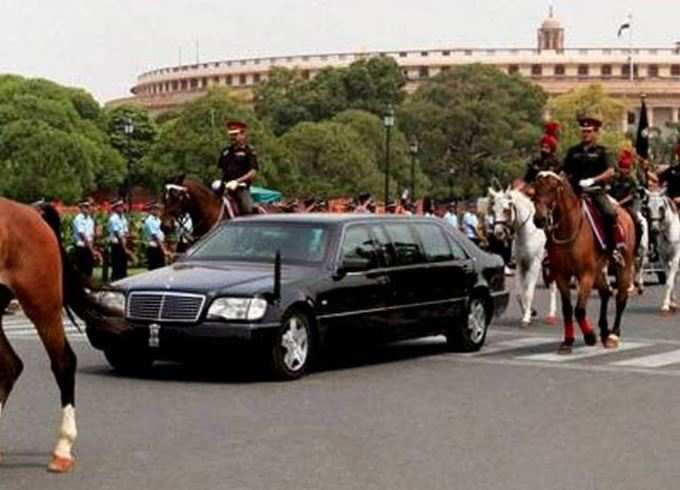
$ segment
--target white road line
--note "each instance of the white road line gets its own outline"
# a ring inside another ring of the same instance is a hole
[[[557,338],[549,337],[524,337],[521,338],[493,343],[487,347],[483,347],[480,351],[476,352],[461,354],[463,356],[469,357],[476,356],[480,356],[488,354],[492,354],[514,350],[546,344],[553,344],[559,341]]]
[[[634,358],[609,364],[615,366],[641,367],[650,368],[662,367],[674,364],[680,363],[680,350],[677,350],[669,352]]]
[[[649,346],[651,344],[639,342],[629,342],[622,342],[617,349],[606,349],[600,346],[596,346],[590,347],[586,346],[574,348],[572,354],[564,355],[553,353],[536,354],[516,357],[518,359],[532,361],[555,362],[560,363],[613,354]]]

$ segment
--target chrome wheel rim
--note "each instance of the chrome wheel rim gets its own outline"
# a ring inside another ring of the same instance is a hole
[[[468,327],[471,341],[476,344],[481,342],[484,336],[486,328],[486,312],[483,304],[477,300],[476,300],[471,303],[468,316]]]
[[[292,372],[296,372],[302,369],[305,365],[308,356],[309,346],[309,342],[307,330],[303,320],[293,315],[287,322],[281,340],[281,346],[284,351],[283,361],[287,369]]]

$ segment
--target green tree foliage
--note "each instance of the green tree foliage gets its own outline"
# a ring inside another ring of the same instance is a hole
[[[579,116],[586,115],[599,118],[603,121],[604,125],[600,132],[601,134],[599,143],[607,147],[614,155],[625,141],[625,136],[619,128],[624,114],[625,108],[623,104],[607,94],[601,85],[589,85],[591,86],[576,89],[551,100],[548,105],[552,118],[558,121],[561,125],[560,136],[560,154],[564,155],[568,148],[580,142],[580,129],[577,122]]]
[[[375,115],[365,111],[357,110],[347,110],[336,115],[332,120],[348,126],[360,135],[362,145],[367,147],[371,153],[371,164],[384,173],[385,166],[386,137],[382,119]],[[390,150],[390,171],[391,177],[395,183],[391,188],[392,200],[397,196],[397,190],[400,194],[405,189],[411,189],[411,166],[413,162],[409,149],[409,142],[406,136],[397,128],[393,128],[391,137]],[[415,174],[416,196],[421,197],[430,192],[431,188],[430,180],[423,172],[417,157],[415,163]],[[383,191],[379,195],[382,199]]]
[[[103,188],[114,186],[123,178],[124,164],[119,154],[110,146],[108,138],[101,125],[101,113],[98,103],[83,90],[64,87],[46,80],[25,78],[11,75],[0,76],[0,172],[3,177],[0,181],[0,194],[20,201],[32,201],[43,197],[61,199],[70,203],[98,187]]]
[[[268,81],[255,89],[255,107],[257,115],[269,124],[276,135],[281,135],[300,122],[325,120],[346,109],[361,109],[381,115],[388,103],[397,104],[404,98],[403,88],[405,81],[401,70],[395,61],[386,57],[375,57],[357,61],[346,68],[330,68],[322,70],[312,79],[304,79],[299,72],[280,68],[273,69]]]
[[[141,108],[133,106],[121,106],[108,110],[105,114],[106,129],[110,139],[111,144],[123,157],[128,167],[129,177],[131,184],[148,183],[144,181],[145,176],[140,168],[140,162],[149,151],[158,134],[158,129],[155,122],[151,119],[147,111]],[[126,134],[124,130],[126,122],[132,123],[133,130],[131,134]]]
[[[347,125],[336,122],[325,121],[320,123],[302,122],[289,131],[281,138],[284,154],[283,167],[297,177],[287,190],[291,195],[329,197],[354,195],[361,191],[368,191],[379,195],[384,181],[383,176],[375,163],[373,151],[356,131]]]
[[[232,97],[226,89],[215,89],[184,107],[179,115],[161,125],[158,137],[141,164],[144,181],[158,189],[168,177],[181,173],[197,177],[207,183],[219,176],[217,164],[220,152],[229,142],[223,122],[230,120],[242,120],[249,125],[250,141],[258,152],[260,168],[258,175],[258,183],[265,185],[271,181],[276,182],[278,173],[271,160],[279,154],[273,137],[258,119],[249,107]]]
[[[426,82],[399,108],[396,121],[406,134],[416,135],[423,149],[421,159],[423,168],[433,183],[435,196],[448,196],[448,177],[452,175],[453,191],[457,197],[470,197],[483,194],[493,178],[508,182],[522,172],[527,159],[536,151],[536,143],[541,134],[543,110],[547,97],[541,89],[518,76],[509,76],[494,67],[481,65],[467,65],[449,69]]]

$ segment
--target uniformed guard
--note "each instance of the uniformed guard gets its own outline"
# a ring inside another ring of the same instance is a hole
[[[559,124],[556,122],[549,122],[544,125],[545,133],[539,142],[540,148],[540,153],[539,157],[533,160],[528,164],[524,179],[524,188],[528,190],[527,185],[531,186],[534,182],[538,174],[542,171],[556,171],[560,168],[560,163],[556,156],[558,145],[558,140]]]
[[[129,229],[128,222],[124,214],[124,203],[121,199],[112,203],[112,212],[107,223],[108,239],[110,246],[111,268],[111,280],[113,281],[127,277],[127,260],[129,253],[127,242],[129,234]]]
[[[671,165],[659,174],[658,177],[661,184],[665,184],[666,190],[666,195],[675,203],[676,208],[680,209],[680,144],[678,144],[675,149],[676,158],[672,161]]]
[[[254,206],[250,190],[251,184],[257,173],[259,167],[255,150],[247,141],[247,124],[237,121],[229,121],[226,125],[232,143],[222,150],[218,162],[218,166],[222,172],[222,180],[213,181],[212,187],[215,192],[221,192],[225,190],[235,197],[241,215],[253,214]]]
[[[581,129],[581,143],[570,148],[566,156],[562,169],[567,176],[575,192],[579,195],[586,193],[602,215],[604,223],[608,251],[617,263],[623,263],[623,257],[616,247],[616,209],[610,201],[605,190],[605,185],[614,177],[615,172],[611,165],[606,149],[597,143],[599,133],[602,123],[599,119],[592,117],[580,117],[578,121]]]
[[[642,224],[635,207],[638,190],[638,184],[632,175],[632,170],[635,159],[635,155],[629,150],[625,149],[620,152],[618,159],[618,171],[610,184],[609,195],[615,199],[629,214],[635,224],[636,234],[636,251],[643,231]]]
[[[147,266],[148,270],[154,270],[165,266],[167,251],[165,245],[165,236],[161,228],[161,221],[160,216],[161,206],[157,203],[150,203],[148,206],[149,214],[143,222],[142,233],[142,240],[146,248]]]
[[[89,200],[84,200],[79,203],[80,212],[77,214],[72,223],[73,238],[75,247],[75,256],[78,269],[82,275],[88,278],[92,277],[95,260],[97,253],[94,248],[95,226],[94,220],[91,214],[91,204]]]

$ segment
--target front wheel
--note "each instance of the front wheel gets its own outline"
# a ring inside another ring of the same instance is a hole
[[[457,352],[475,352],[481,349],[484,344],[490,319],[490,315],[486,307],[486,303],[483,298],[474,295],[469,302],[466,319],[463,325],[458,325],[451,327],[447,333],[447,343],[450,350]]]
[[[305,375],[310,363],[313,344],[311,322],[308,316],[300,311],[294,310],[285,315],[282,325],[274,336],[271,351],[272,370],[275,377],[282,380],[293,380],[298,379]]]

